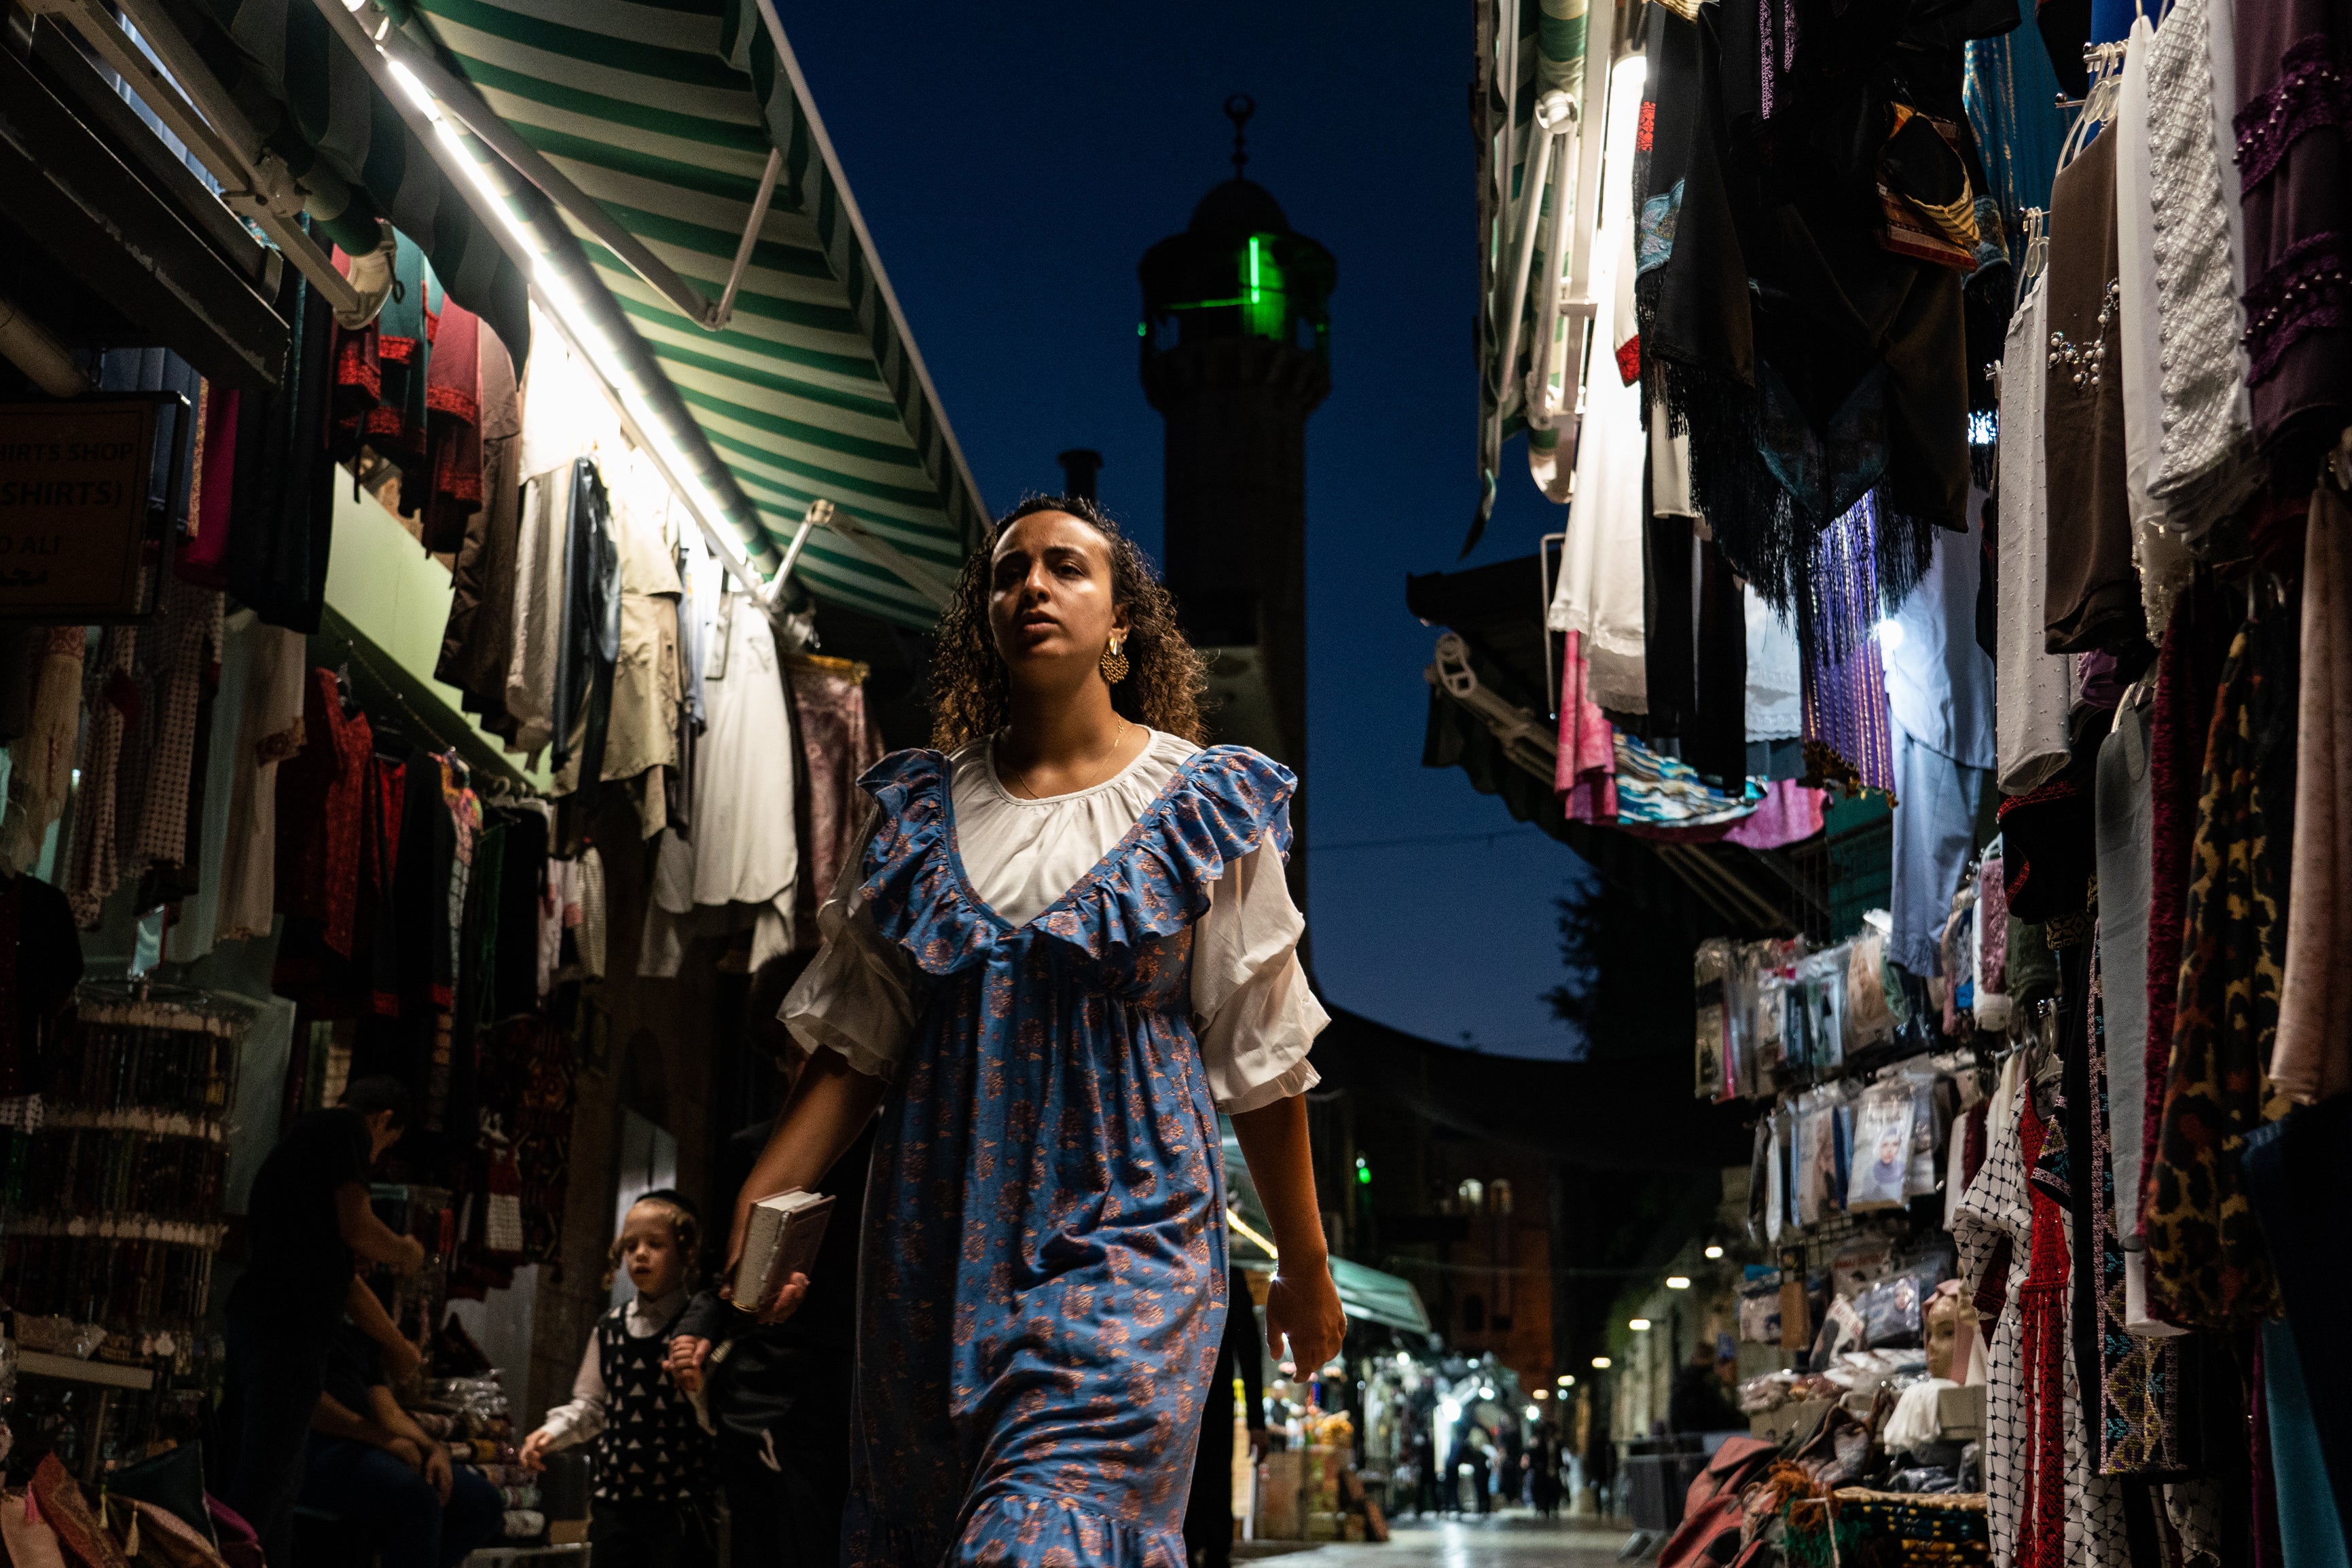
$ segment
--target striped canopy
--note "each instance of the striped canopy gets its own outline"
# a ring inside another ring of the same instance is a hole
[[[772,144],[784,153],[781,178],[726,330],[707,332],[572,221],[587,260],[754,511],[770,549],[782,550],[813,500],[824,498],[934,575],[952,580],[987,517],[794,70],[778,57],[752,0],[719,0],[733,11],[626,0],[423,0],[419,7],[450,62],[478,88],[492,110],[663,261],[715,299],[722,292]],[[820,599],[917,627],[935,620],[935,602],[831,529],[813,535],[794,571]]]

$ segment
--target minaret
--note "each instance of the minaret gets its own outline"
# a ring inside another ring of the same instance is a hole
[[[1272,193],[1243,175],[1251,99],[1237,94],[1223,106],[1234,126],[1233,178],[1213,188],[1195,208],[1186,231],[1155,244],[1141,260],[1140,377],[1146,394],[1165,421],[1165,571],[1192,641],[1213,654],[1217,739],[1252,745],[1296,770],[1306,779],[1305,422],[1329,390],[1327,300],[1337,278],[1335,259],[1318,242],[1294,232]],[[1294,802],[1293,894],[1305,907],[1305,800]]]

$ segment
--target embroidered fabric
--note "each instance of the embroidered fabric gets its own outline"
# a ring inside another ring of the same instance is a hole
[[[2171,531],[2194,538],[2239,507],[2262,483],[2265,470],[2253,443],[2242,310],[2235,293],[2230,210],[2215,131],[2215,80],[2204,0],[2179,0],[2158,28],[2147,59],[2151,187],[2166,194],[2153,208],[2155,274],[2160,351],[2162,439],[2147,488]]]
[[[2313,34],[2297,40],[2280,60],[2280,74],[2272,89],[2251,100],[2232,120],[2237,137],[2236,157],[2243,182],[2251,187],[2273,174],[2294,143],[2303,136],[2329,126],[2352,131],[2352,80],[2335,64],[2331,39],[2326,34]]]
[[[2248,286],[2244,303],[2251,318],[2243,339],[2250,357],[2249,381],[2263,382],[2274,371],[2288,350],[2313,329],[2352,324],[2346,307],[2352,298],[2352,279],[2347,279],[2347,263],[2352,263],[2352,245],[2346,235],[2331,230],[2310,235],[2294,242],[2273,266]]]

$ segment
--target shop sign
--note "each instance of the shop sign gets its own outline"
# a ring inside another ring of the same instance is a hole
[[[155,440],[186,412],[184,399],[168,393],[92,400],[0,405],[0,620],[85,623],[129,620],[152,614],[157,584],[144,567],[159,558],[161,506],[152,503]],[[168,476],[162,494],[173,494],[179,476]]]

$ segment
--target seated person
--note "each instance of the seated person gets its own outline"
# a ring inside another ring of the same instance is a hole
[[[376,1344],[357,1327],[346,1322],[334,1342],[313,1420],[300,1504],[362,1526],[379,1552],[381,1568],[451,1568],[499,1533],[504,1513],[501,1493],[476,1470],[453,1467],[448,1450],[431,1437],[398,1403],[383,1379]]]

